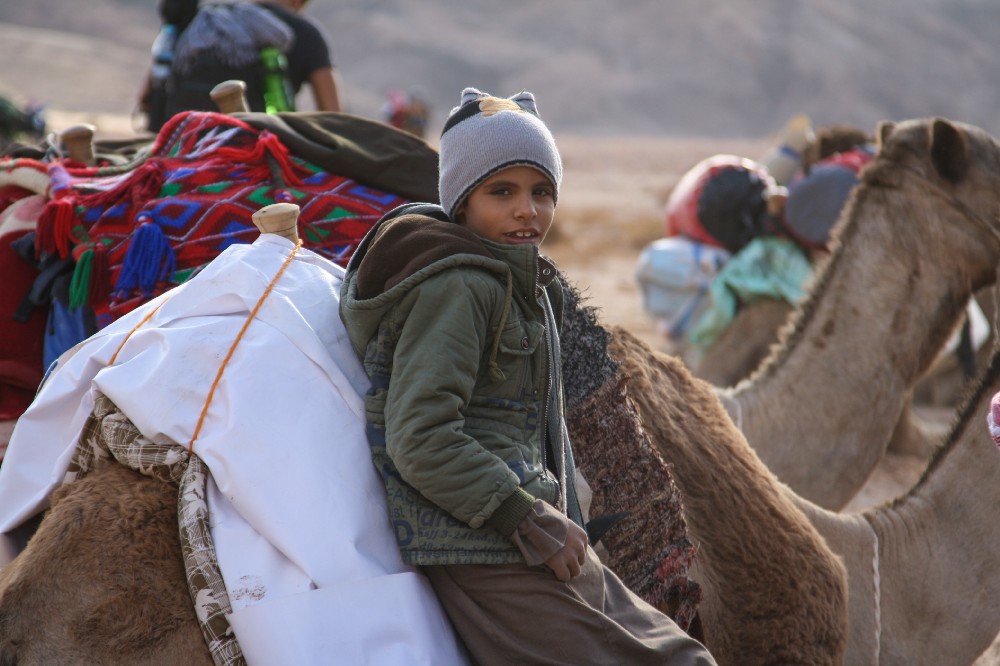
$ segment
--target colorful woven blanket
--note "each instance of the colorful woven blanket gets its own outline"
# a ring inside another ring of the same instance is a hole
[[[231,244],[252,242],[259,234],[250,216],[262,207],[279,201],[300,205],[299,231],[305,246],[343,265],[367,230],[387,211],[406,200],[396,195],[366,187],[349,178],[329,173],[290,153],[276,135],[224,114],[190,112],[178,115],[165,126],[149,153],[126,168],[77,168],[58,162],[47,165],[52,198],[39,219],[36,240],[37,251],[75,260],[69,307],[88,306],[94,313],[98,330],[142,303],[189,278]]]

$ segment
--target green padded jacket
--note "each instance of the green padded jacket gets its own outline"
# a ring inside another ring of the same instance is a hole
[[[365,399],[368,438],[375,464],[386,486],[389,516],[405,562],[416,565],[514,563],[524,559],[509,537],[539,497],[581,522],[574,486],[574,466],[563,417],[558,348],[558,314],[562,308],[562,290],[553,265],[539,255],[536,247],[495,244],[449,221],[438,205],[410,204],[390,213],[368,234],[349,263],[339,306],[352,344],[373,384]]]

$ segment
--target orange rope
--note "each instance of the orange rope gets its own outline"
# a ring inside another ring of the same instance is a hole
[[[199,434],[215,391],[220,381],[225,368],[242,338],[249,325],[256,315],[265,300],[272,290],[277,281],[286,269],[303,243],[300,239],[282,265],[250,313],[222,363],[213,382],[202,410],[194,433],[189,443],[188,450],[189,456],[193,454],[194,443]]]
[[[134,333],[143,325],[155,315],[155,314],[169,299],[168,297],[143,318],[136,326],[131,329],[117,349],[108,363],[108,367],[114,364],[119,354],[133,333]]]

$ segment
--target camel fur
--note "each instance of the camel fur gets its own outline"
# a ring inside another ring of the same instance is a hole
[[[760,461],[726,413],[710,385],[694,377],[679,359],[657,353],[624,329],[616,328],[608,350],[629,379],[629,396],[637,406],[648,435],[670,466],[683,498],[685,518],[698,550],[692,576],[704,589],[700,608],[707,646],[720,664],[765,664],[769,663],[838,664],[847,642],[846,574],[842,564],[784,492],[782,485]]]
[[[916,485],[906,495],[857,515],[832,513],[796,497],[792,497],[824,537],[832,550],[844,558],[849,574],[849,611],[851,631],[845,663],[916,664],[970,664],[994,642],[1000,629],[1000,609],[994,601],[1000,592],[1000,535],[993,509],[1000,500],[1000,455],[985,424],[991,398],[1000,390],[1000,352],[995,351],[979,381],[960,408],[952,430]],[[872,563],[877,551],[878,580]]]
[[[822,590],[804,591],[818,584],[813,568],[826,557],[826,547],[842,562],[847,574],[848,629],[843,663],[905,665],[917,663],[971,664],[991,644],[1000,629],[1000,611],[993,602],[1000,589],[1000,533],[992,509],[1000,500],[1000,456],[985,424],[991,397],[1000,391],[1000,351],[995,351],[977,386],[961,407],[955,426],[915,487],[902,497],[856,515],[830,512],[800,497],[763,468],[748,446],[712,427],[690,439],[689,414],[711,407],[707,386],[692,378],[685,384],[678,360],[656,352],[626,331],[617,328],[610,350],[631,378],[630,389],[651,439],[670,465],[684,499],[685,517],[700,553],[691,574],[705,590],[701,606],[707,644],[722,664],[728,660],[715,635],[725,627],[725,641],[742,627],[750,633],[755,623],[737,616],[758,602],[769,603],[773,594],[785,594],[784,603],[794,603],[792,595],[802,593],[801,603],[822,603]],[[762,577],[752,565],[754,546],[765,552],[776,523],[799,520],[802,515],[821,536],[823,547],[796,554],[781,550],[772,555],[776,570]],[[774,624],[776,633],[803,623],[801,614]],[[774,498],[783,494],[796,509]],[[750,517],[743,512],[753,510],[762,514]],[[713,546],[723,552],[713,558]]]
[[[733,387],[752,374],[771,351],[772,346],[778,343],[778,332],[794,310],[794,306],[786,301],[772,298],[763,298],[750,303],[741,305],[733,320],[691,367],[697,376],[718,387]]]
[[[187,588],[178,535],[176,485],[147,477],[117,464],[109,464],[74,483],[60,487],[52,494],[50,510],[20,556],[0,572],[0,663],[21,666],[116,664],[151,666],[182,664],[212,664]]]
[[[731,323],[705,352],[692,368],[695,375],[720,388],[731,388],[752,375],[762,362],[782,344],[781,332],[793,314],[795,306],[783,300],[764,298],[742,306]],[[887,452],[929,458],[940,444],[943,434],[931,428],[913,413],[912,406],[919,402],[915,397],[906,404],[887,445]],[[938,396],[935,401],[952,406],[959,397],[966,380],[963,371],[953,359],[949,358],[935,365],[942,365],[941,371],[932,370],[914,387],[914,394]],[[989,346],[984,345],[977,354],[977,363],[989,358],[981,353]]]

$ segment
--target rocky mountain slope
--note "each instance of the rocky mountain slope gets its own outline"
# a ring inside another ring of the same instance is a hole
[[[868,0],[620,0],[612,4],[574,0],[421,0],[312,0],[306,11],[327,27],[344,82],[348,111],[375,118],[389,86],[418,91],[432,102],[438,126],[465,84],[506,95],[524,88],[537,92],[542,113],[557,131],[596,135],[713,136],[760,137],[777,131],[792,113],[808,113],[817,124],[849,123],[873,129],[879,120],[938,115],[979,125],[992,133],[1000,132],[1000,89],[992,77],[1000,68],[1000,49],[992,28],[1000,23],[1000,4],[985,0],[899,0],[875,3]],[[92,0],[69,7],[61,0],[32,0],[0,3],[0,94],[37,99],[54,108],[128,114],[149,58],[149,45],[159,25],[153,0]]]

